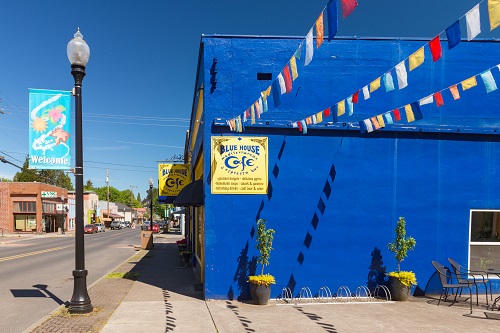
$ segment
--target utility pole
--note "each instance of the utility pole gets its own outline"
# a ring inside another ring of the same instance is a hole
[[[107,168],[106,171],[106,177],[107,193],[107,209],[108,219],[110,218],[109,205],[109,173]]]

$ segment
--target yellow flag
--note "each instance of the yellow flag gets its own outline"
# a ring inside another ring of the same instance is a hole
[[[307,117],[305,120],[307,125],[313,124],[312,123],[312,117]]]
[[[337,116],[340,116],[344,114],[345,112],[345,100],[343,100],[337,104]]]
[[[407,118],[408,123],[409,122],[411,122],[415,121],[415,120],[412,108],[410,104],[408,104],[404,106]]]
[[[323,121],[323,112],[321,111],[316,114],[316,119],[317,123],[319,123]]]
[[[376,117],[379,123],[379,124],[381,127],[385,127],[385,123],[382,115],[377,115]]]
[[[381,80],[379,76],[378,78],[370,83],[370,92],[372,92],[376,90],[380,87],[380,82]]]
[[[411,55],[410,54],[409,61],[409,65],[410,71],[418,67],[423,63],[425,58],[424,53],[424,47],[421,47],[421,48]]]
[[[292,56],[291,60],[290,58],[290,66],[292,74],[292,76],[293,82],[297,77],[298,79],[298,74],[297,69],[296,60],[295,56]]]
[[[473,76],[461,82],[462,88],[464,91],[471,88],[476,86],[477,85],[476,76]]]
[[[488,0],[488,8],[490,23],[490,30],[492,30],[500,26],[500,0]]]
[[[270,94],[272,86],[270,86],[263,92],[261,93],[265,94],[267,97],[270,96]]]

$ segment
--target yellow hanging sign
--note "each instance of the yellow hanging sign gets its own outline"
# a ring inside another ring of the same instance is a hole
[[[267,194],[268,182],[268,137],[235,137],[233,136],[227,137],[216,136],[211,138],[211,194]]]
[[[188,164],[159,164],[158,168],[159,190],[159,196],[176,197],[181,190],[188,184],[190,183],[190,179],[191,177]]]

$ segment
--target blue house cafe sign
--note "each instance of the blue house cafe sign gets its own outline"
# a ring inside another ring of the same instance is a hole
[[[159,191],[159,197],[168,197],[175,198],[184,187],[190,183],[191,176],[188,164],[159,164],[158,167]]]
[[[268,183],[268,137],[225,137],[215,136],[211,138],[211,194],[266,194]]]

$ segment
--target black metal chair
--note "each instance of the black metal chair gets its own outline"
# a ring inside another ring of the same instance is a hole
[[[459,283],[466,283],[466,281],[474,285],[476,289],[476,300],[478,306],[478,283],[483,283],[485,287],[486,301],[487,306],[488,304],[488,288],[487,284],[489,283],[490,291],[490,296],[492,300],[492,289],[491,282],[488,278],[486,272],[482,271],[469,270],[462,266],[454,260],[450,258],[447,258],[455,274],[457,275]]]
[[[470,310],[472,314],[472,293],[471,284],[467,282],[461,283],[453,283],[454,278],[458,280],[455,274],[438,262],[432,260],[432,264],[439,276],[442,287],[441,294],[439,299],[438,304],[439,305],[444,293],[444,301],[448,296],[448,291],[451,289],[453,295],[453,289],[457,289],[453,303],[457,302],[458,290],[462,290],[464,288],[468,288],[470,295],[469,299],[470,305]]]

